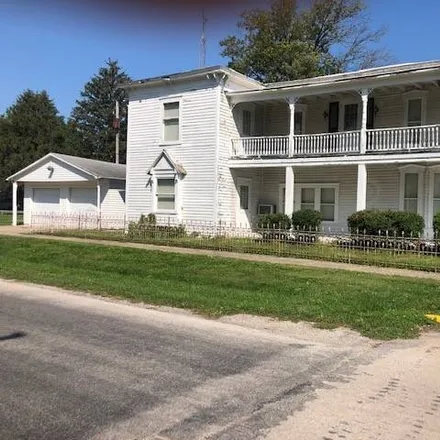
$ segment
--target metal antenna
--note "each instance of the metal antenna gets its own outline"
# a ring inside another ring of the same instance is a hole
[[[208,20],[207,19],[205,15],[204,8],[202,11],[202,33],[200,43],[200,67],[205,67],[206,61],[206,24]]]

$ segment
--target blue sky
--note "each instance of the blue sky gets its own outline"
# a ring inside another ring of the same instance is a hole
[[[0,0],[0,40],[2,44],[2,52],[0,92],[0,114],[15,101],[17,95],[27,88],[34,90],[46,90],[54,100],[61,114],[68,116],[83,86],[108,57],[117,59],[133,79],[197,68],[199,64],[200,8],[167,11],[146,9],[135,10],[133,15],[124,15],[117,10],[115,14],[104,14],[100,11],[56,6],[54,2],[33,0]],[[420,0],[416,3],[412,0],[366,0],[374,25],[387,25],[388,33],[382,43],[388,47],[396,62],[404,62],[440,59],[439,19],[440,15],[440,2],[436,0]],[[207,65],[226,64],[226,60],[220,58],[218,41],[228,34],[234,32],[239,13],[245,7],[265,0],[233,2],[222,10],[207,8],[208,23],[207,28]]]

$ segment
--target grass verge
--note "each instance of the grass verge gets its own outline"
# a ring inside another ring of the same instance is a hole
[[[315,322],[319,327],[330,328],[345,326],[357,330],[365,336],[381,339],[408,338],[417,336],[422,326],[437,325],[423,316],[427,313],[440,314],[440,285],[436,281],[417,279],[395,278],[343,271],[288,267],[279,265],[200,256],[193,256],[118,247],[111,247],[79,243],[57,242],[39,239],[0,236],[0,277],[21,280],[128,299],[153,304],[191,309],[210,316],[217,316],[243,313],[262,315],[295,321],[301,320]]]

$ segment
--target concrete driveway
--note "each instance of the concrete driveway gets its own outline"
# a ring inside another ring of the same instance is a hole
[[[314,412],[313,405],[320,405],[320,392],[337,393],[340,386],[355,378],[361,363],[368,365],[382,359],[392,346],[380,345],[345,330],[325,332],[304,326],[246,317],[224,318],[222,322],[200,318],[183,312],[138,306],[70,293],[57,289],[0,281],[0,439],[63,440],[95,439],[134,440],[258,439],[268,437],[276,439],[297,439],[326,438],[353,438],[343,431],[346,425],[338,426],[334,434],[328,434],[327,420],[321,416],[324,410],[339,409],[334,415],[338,421],[345,410],[343,393],[337,400],[323,396],[325,406]],[[295,434],[297,428],[302,430],[300,437]],[[294,425],[298,414],[300,425]],[[392,389],[398,381],[387,387]]]

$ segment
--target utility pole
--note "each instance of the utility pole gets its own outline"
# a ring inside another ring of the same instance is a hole
[[[119,165],[119,150],[120,130],[119,107],[119,103],[117,99],[116,102],[115,112],[114,127],[115,131],[116,129],[115,146],[115,163]]]
[[[200,43],[200,67],[205,67],[206,61],[206,25],[207,21],[208,21],[206,17],[203,8],[202,13],[202,33]]]

